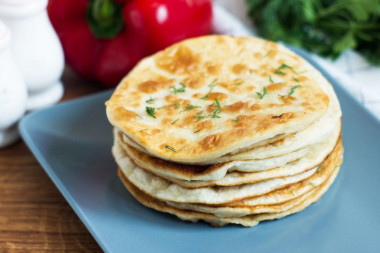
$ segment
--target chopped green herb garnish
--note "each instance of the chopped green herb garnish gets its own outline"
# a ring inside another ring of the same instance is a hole
[[[202,110],[198,112],[195,114],[200,114],[204,112],[204,110]]]
[[[200,132],[200,129],[197,130],[192,133],[196,133]]]
[[[213,115],[212,113],[211,118],[221,118],[221,117],[217,115],[220,111],[221,110],[216,109],[212,111]]]
[[[143,132],[149,129],[143,129],[138,131]]]
[[[182,110],[181,112],[187,111],[197,108],[201,108],[201,106],[196,106],[189,104],[188,104],[186,108],[187,109]]]
[[[146,107],[146,110],[147,114],[154,118],[156,118],[155,113],[154,115],[155,108],[153,107]]]
[[[150,99],[145,101],[146,103],[151,104],[153,103],[155,99],[154,98],[150,98]]]
[[[203,119],[207,117],[207,116],[198,115],[194,116],[198,119],[197,120],[196,122],[198,122]]]
[[[295,195],[294,191],[291,191],[292,195],[295,196]]]
[[[181,106],[177,103],[173,104],[175,105],[175,108],[179,108]]]
[[[244,81],[239,81],[241,82],[237,82],[232,85],[238,86],[244,83]]]
[[[206,100],[207,100],[208,97],[210,93],[211,93],[215,86],[219,85],[218,84],[216,81],[218,80],[216,79],[215,79],[207,86],[210,87],[210,88],[209,92],[204,96],[200,98]]]
[[[294,77],[292,79],[297,82],[300,82],[300,80]]]
[[[220,118],[220,116],[218,116],[218,112],[219,113],[222,111],[219,109],[215,109],[211,111],[213,112],[212,113],[211,118]]]
[[[180,119],[178,118],[171,123],[173,125]]]
[[[215,98],[215,105],[216,105],[218,109],[216,109],[212,110],[212,113],[211,118],[220,118],[220,116],[216,115],[221,112],[222,108],[217,98]]]
[[[174,152],[176,152],[176,150],[172,147],[168,145],[167,145],[164,147]]]
[[[136,113],[136,116],[141,119],[143,119],[140,115]]]
[[[281,66],[276,69],[274,73],[282,75],[283,75],[287,74],[281,70],[287,68],[291,69],[294,73],[296,73],[293,68],[293,67],[290,66],[286,64],[282,64]]]
[[[316,187],[315,184],[314,184],[311,182],[309,182],[310,185],[314,187]]]
[[[165,105],[162,106],[157,108],[159,110],[167,106]]]
[[[177,88],[174,86],[170,87],[173,88],[174,94],[185,92],[185,88],[186,88],[185,84],[182,82],[178,83],[181,85],[181,88]]]
[[[276,69],[274,73],[282,75],[285,75],[286,73],[280,70],[281,69]]]
[[[319,165],[318,164],[317,171],[320,171],[322,174],[322,167],[323,166]]]
[[[219,102],[217,98],[215,98],[216,105],[220,111],[222,109]]]
[[[263,97],[267,94],[268,94],[266,87],[263,88],[263,93],[257,92],[255,93],[258,95],[259,99],[263,99]]]
[[[233,119],[231,120],[237,123],[240,122],[240,119],[238,118],[237,119]]]
[[[297,86],[292,86],[290,91],[288,95],[292,95],[295,91],[295,90],[301,86],[302,85],[295,85]]]
[[[271,83],[275,83],[274,82],[272,78],[270,74],[269,79],[269,80]]]

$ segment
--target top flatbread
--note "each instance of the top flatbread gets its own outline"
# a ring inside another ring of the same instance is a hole
[[[329,103],[329,98],[321,88],[312,72],[316,71],[300,57],[278,44],[251,37],[237,37],[213,35],[187,40],[174,45],[143,60],[123,79],[106,105],[108,119],[112,124],[144,149],[146,153],[168,160],[184,163],[203,163],[278,135],[298,132],[319,119],[326,113]]]

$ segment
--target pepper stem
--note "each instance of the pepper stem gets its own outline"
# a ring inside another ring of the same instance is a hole
[[[122,12],[122,5],[112,0],[91,0],[87,6],[86,17],[91,30],[96,38],[112,39],[121,31],[124,25],[123,21]]]

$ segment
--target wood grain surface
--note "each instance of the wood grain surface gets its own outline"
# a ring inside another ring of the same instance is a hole
[[[6,148],[0,149],[0,252],[102,252],[98,245],[57,189],[21,139],[16,143]],[[74,75],[70,70],[66,68],[63,78],[65,93],[63,100],[68,100],[103,90],[98,85],[81,79]]]

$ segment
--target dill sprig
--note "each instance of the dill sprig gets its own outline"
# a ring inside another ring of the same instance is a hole
[[[155,99],[151,97],[150,99],[145,101],[146,103],[150,104],[154,103],[154,101]]]
[[[198,115],[194,116],[198,119],[197,120],[196,122],[198,122],[203,119],[207,118],[209,116]]]
[[[197,106],[189,104],[188,103],[186,109],[182,110],[181,112],[187,111],[197,108],[201,108],[201,106]]]
[[[165,148],[170,150],[174,152],[178,152],[175,150],[176,149],[168,145],[165,145]]]
[[[173,125],[180,119],[178,118],[171,123]]]
[[[293,68],[293,67],[290,66],[286,64],[282,64],[281,66],[276,69],[274,73],[282,75],[283,75],[287,74],[281,70],[288,68],[289,69],[290,69],[295,73],[296,73]]]
[[[173,88],[174,94],[181,93],[185,92],[185,88],[186,88],[185,84],[182,82],[178,83],[180,84],[181,88],[177,88],[174,86],[170,87]]]
[[[221,110],[222,110],[221,106],[217,98],[215,98],[215,101],[216,105],[220,111]]]
[[[221,112],[222,108],[217,98],[215,98],[215,104],[217,107],[217,109],[212,110],[212,113],[211,118],[219,118],[221,117],[217,115]]]
[[[269,79],[270,83],[274,83],[273,79],[272,78],[270,74]]]
[[[208,86],[210,88],[208,92],[205,96],[201,97],[202,98],[200,99],[207,100],[208,97],[211,92],[213,91],[214,87],[218,85],[217,80],[218,79],[214,79]]]
[[[266,87],[263,88],[263,93],[257,92],[256,93],[260,100],[263,99],[266,94],[268,94]]]
[[[292,95],[295,91],[295,90],[301,86],[302,85],[295,85],[297,86],[292,86],[290,92],[289,91],[288,95]]]
[[[154,115],[155,108],[153,107],[146,107],[146,110],[147,114],[154,118],[156,118],[155,113]]]

